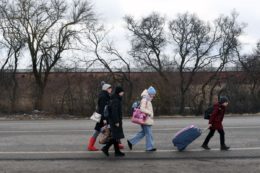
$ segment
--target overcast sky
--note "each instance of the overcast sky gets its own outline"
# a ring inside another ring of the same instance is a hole
[[[195,13],[202,19],[206,21],[212,21],[218,17],[222,14],[227,15],[231,14],[232,11],[235,10],[239,13],[239,21],[242,22],[247,23],[247,28],[246,26],[245,33],[239,38],[243,44],[243,53],[250,53],[253,49],[257,41],[260,40],[260,0],[90,0],[94,6],[94,8],[100,19],[102,23],[104,23],[107,28],[112,29],[110,32],[110,35],[114,41],[116,47],[122,54],[126,54],[130,48],[129,43],[127,37],[128,31],[127,33],[126,25],[123,19],[124,15],[129,15],[134,16],[137,20],[152,13],[153,12],[157,12],[164,16],[169,20],[175,18],[178,13],[183,13],[187,12],[191,13]],[[28,52],[23,52],[24,56],[19,65],[19,68],[28,68],[29,62],[28,58],[23,58],[29,56]],[[79,53],[80,57],[83,54]]]
[[[215,19],[222,14],[229,15],[235,9],[239,14],[239,21],[242,22],[247,23],[247,27],[244,34],[240,39],[244,45],[246,52],[252,49],[260,38],[260,0],[92,0],[92,4],[93,2],[97,12],[107,26],[113,28],[113,32],[111,34],[118,44],[122,49],[127,47],[126,37],[126,33],[125,24],[122,18],[126,15],[130,15],[139,18],[148,15],[153,11],[158,12],[164,16],[168,19],[172,19],[179,13],[189,12],[190,13],[195,13],[202,19],[206,21],[211,21]]]

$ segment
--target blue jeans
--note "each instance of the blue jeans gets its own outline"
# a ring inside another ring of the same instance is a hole
[[[136,134],[133,138],[129,139],[129,142],[133,145],[137,144],[145,135],[146,138],[146,150],[150,150],[154,148],[154,143],[152,133],[152,126],[145,125],[141,125],[142,130]]]

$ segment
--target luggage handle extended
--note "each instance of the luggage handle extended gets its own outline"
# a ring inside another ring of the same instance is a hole
[[[201,132],[202,134],[208,131],[209,129],[209,127],[202,129]]]

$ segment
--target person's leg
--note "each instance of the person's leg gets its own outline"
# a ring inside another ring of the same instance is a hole
[[[145,135],[144,128],[145,127],[141,126],[141,131],[136,134],[133,138],[127,140],[128,144],[130,149],[132,149],[132,145],[134,145],[138,143]]]
[[[154,143],[152,131],[152,126],[145,125],[144,128],[144,130],[146,138],[146,150],[149,151],[155,151],[156,149],[154,147]]]
[[[91,151],[98,151],[98,149],[94,146],[97,138],[100,133],[102,128],[105,124],[103,122],[103,118],[100,119],[102,120],[98,123],[96,123],[94,130],[95,130],[94,134],[90,137],[88,146],[88,150]]]
[[[119,149],[124,149],[124,145],[122,144],[120,140],[118,142]]]
[[[114,146],[115,154],[116,157],[125,156],[125,154],[124,153],[120,151],[119,142],[119,140],[114,139],[113,142]]]
[[[231,147],[227,147],[225,143],[225,133],[223,129],[219,130],[218,131],[220,135],[220,142],[221,150],[227,150]]]
[[[95,131],[91,137],[90,137],[87,149],[90,151],[98,151],[98,149],[94,146],[97,138],[100,133],[99,131],[95,130]]]
[[[210,131],[207,136],[201,147],[208,150],[210,149],[208,146],[208,144],[210,140],[214,135],[215,131],[215,129],[210,129]]]
[[[220,145],[223,146],[225,145],[225,135],[224,130],[218,130],[220,137]]]
[[[110,139],[102,149],[101,149],[103,153],[107,156],[109,156],[109,148],[115,143],[114,140],[115,139]]]

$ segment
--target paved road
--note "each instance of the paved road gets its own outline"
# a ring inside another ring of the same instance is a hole
[[[231,151],[224,152],[219,150],[219,135],[216,133],[210,143],[211,151],[203,151],[200,146],[207,133],[205,133],[187,148],[185,152],[177,152],[171,143],[171,139],[178,130],[190,124],[195,124],[202,128],[207,127],[207,122],[200,118],[184,118],[158,119],[153,128],[154,138],[158,151],[154,153],[146,153],[144,146],[144,139],[140,144],[135,146],[133,151],[129,151],[127,147],[125,150],[127,157],[118,159],[113,157],[113,151],[111,150],[111,157],[107,158],[100,152],[90,152],[86,151],[87,138],[91,135],[94,122],[87,120],[72,120],[32,121],[0,121],[0,173],[11,173],[15,172],[19,173],[40,172],[64,172],[68,173],[77,172],[99,173],[120,172],[147,172],[151,173],[156,172],[175,172],[179,173],[214,172],[235,172],[260,173],[260,117],[226,117],[225,121],[226,143],[232,147]],[[129,137],[139,130],[139,126],[132,124],[127,118],[124,122],[125,135]],[[126,140],[122,141],[126,146]],[[98,145],[99,149],[102,146]]]

